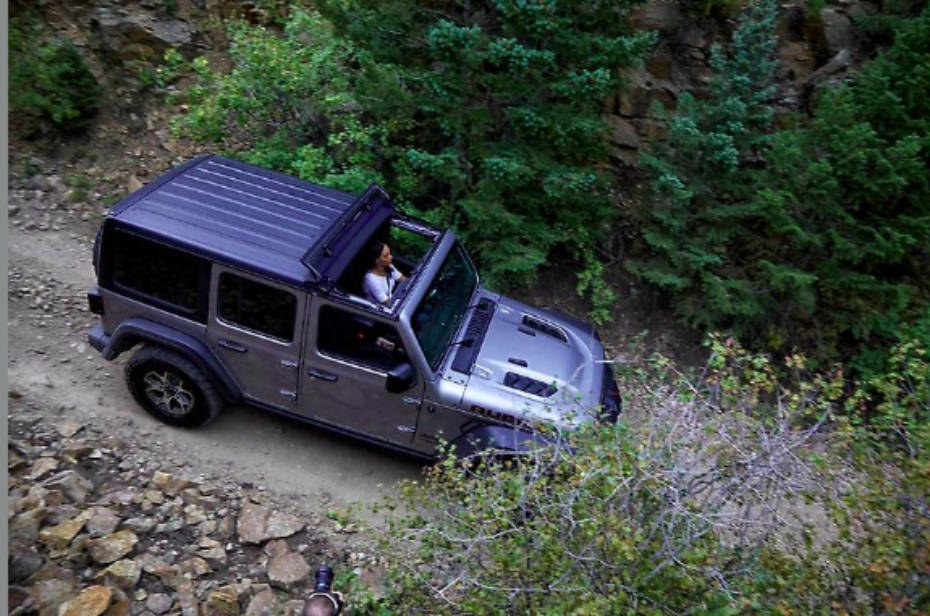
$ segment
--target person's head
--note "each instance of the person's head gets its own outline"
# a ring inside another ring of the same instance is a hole
[[[302,612],[302,616],[337,616],[339,613],[337,606],[329,597],[317,595],[306,601]]]
[[[371,267],[380,267],[387,270],[391,265],[392,261],[392,257],[389,245],[383,242],[375,242],[370,245],[368,251],[369,263]]]

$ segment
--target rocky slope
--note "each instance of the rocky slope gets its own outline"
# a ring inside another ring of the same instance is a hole
[[[11,393],[9,429],[9,614],[48,616],[119,616],[138,615],[229,616],[297,613],[312,586],[313,569],[321,562],[331,562],[343,579],[353,569],[369,578],[377,569],[377,560],[354,525],[303,512],[287,510],[267,495],[263,486],[226,481],[182,468],[151,444],[124,442],[72,420],[51,421],[23,398]]]

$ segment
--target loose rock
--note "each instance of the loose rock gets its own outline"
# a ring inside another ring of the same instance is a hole
[[[88,545],[88,550],[92,559],[97,563],[106,564],[117,560],[130,553],[138,541],[138,537],[131,531],[127,530],[123,530],[99,539],[91,540]]]
[[[110,603],[112,591],[104,586],[96,585],[87,588],[81,592],[78,596],[62,604],[59,610],[59,616],[99,616],[105,612]]]
[[[114,510],[104,507],[98,507],[93,510],[93,514],[88,520],[85,527],[92,537],[101,537],[113,533],[119,525],[121,518]]]
[[[210,591],[205,605],[204,616],[238,616],[239,612],[238,596],[238,592],[235,585],[229,585]]]
[[[73,502],[80,504],[84,503],[88,493],[93,487],[92,483],[75,471],[71,470],[67,470],[57,474],[42,482],[41,486],[52,489],[59,489]]]
[[[39,540],[46,544],[51,550],[57,550],[65,548],[85,525],[86,520],[90,518],[90,512],[86,511],[68,522],[54,526],[44,528],[39,534]]]
[[[41,457],[34,464],[31,471],[27,476],[28,479],[35,480],[40,478],[57,469],[59,464],[58,460],[48,457]]]
[[[137,560],[123,559],[112,564],[104,570],[102,574],[104,579],[121,588],[131,590],[138,584],[142,571],[142,566]]]
[[[270,588],[267,588],[253,596],[246,610],[246,616],[270,616],[278,611],[278,603],[275,594]]]
[[[288,587],[307,578],[309,571],[309,567],[304,559],[298,554],[289,552],[272,558],[268,565],[268,578],[273,585],[278,586]]]
[[[172,606],[174,602],[172,598],[166,594],[162,593],[155,593],[148,596],[145,605],[146,609],[156,615],[162,614],[168,611]]]

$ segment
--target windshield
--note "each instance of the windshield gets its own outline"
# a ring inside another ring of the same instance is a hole
[[[431,368],[435,370],[442,358],[443,352],[448,345],[464,314],[477,283],[477,275],[467,256],[457,242],[446,258],[442,266],[413,315],[412,328]]]

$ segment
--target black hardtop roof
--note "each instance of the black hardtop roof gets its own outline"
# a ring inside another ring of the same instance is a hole
[[[205,256],[297,286],[308,286],[328,279],[336,279],[351,258],[395,210],[389,197],[374,183],[359,197],[249,164],[215,155],[204,155],[167,172],[116,205],[109,216],[121,226]]]

